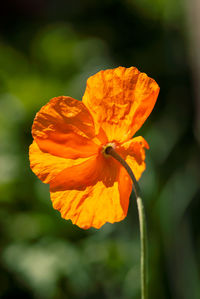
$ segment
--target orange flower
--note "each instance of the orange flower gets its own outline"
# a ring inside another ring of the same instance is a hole
[[[53,98],[37,113],[33,123],[32,132],[34,140],[30,147],[30,163],[32,171],[45,183],[50,184],[50,193],[54,208],[60,211],[63,218],[72,220],[74,224],[86,229],[92,227],[99,228],[107,222],[112,223],[124,219],[127,213],[132,186],[131,180],[126,171],[118,162],[105,153],[106,146],[111,145],[117,153],[121,155],[130,166],[138,181],[145,168],[145,149],[149,146],[142,136],[131,138],[138,131],[153,109],[159,92],[159,87],[156,82],[145,74],[140,72],[134,67],[129,68],[119,67],[118,68],[101,71],[88,79],[85,93],[82,102],[69,97],[62,96]]]

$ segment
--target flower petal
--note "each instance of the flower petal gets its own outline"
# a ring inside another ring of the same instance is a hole
[[[131,193],[132,188],[131,181],[125,169],[120,165],[119,168],[117,179],[110,184],[106,186],[104,180],[97,181],[94,185],[88,186],[83,190],[66,190],[51,192],[51,199],[53,203],[53,207],[61,212],[61,216],[65,219],[71,219],[73,223],[77,225],[82,228],[87,229],[91,227],[99,228],[107,222],[113,223],[124,219],[127,213],[129,201],[129,197]]]
[[[99,165],[100,161],[98,156],[92,156],[91,158],[78,165],[67,168],[60,172],[54,179],[50,181],[50,190],[55,192],[56,191],[60,190],[59,191],[68,189],[69,190],[74,189],[83,190],[88,186],[93,185],[95,181],[99,180]]]
[[[32,141],[34,142],[30,145],[29,152],[30,166],[32,170],[38,177],[41,180],[45,183],[48,183],[53,179],[61,172],[65,169],[75,165],[80,164],[84,161],[88,160],[90,158],[69,159],[64,158],[55,156],[45,152],[41,151],[39,147],[35,141]]]
[[[159,88],[158,84],[144,73],[141,73],[134,67],[129,68],[119,67],[117,68],[98,72],[98,73],[88,79],[85,93],[83,97],[83,102],[92,115],[95,123],[95,127],[97,132],[101,126],[106,133],[109,141],[113,141],[124,142],[131,138],[139,128],[140,128],[151,112],[155,104],[159,92]]]
[[[74,159],[84,157],[88,157],[98,152],[99,146],[91,140],[96,137],[95,136],[93,120],[88,110],[82,102],[69,97],[61,96],[50,100],[46,105],[42,107],[35,117],[32,129],[32,134],[40,149],[43,151],[59,157]]]
[[[142,174],[146,167],[145,160],[145,148],[149,150],[149,146],[148,144],[144,138],[140,136],[138,136],[122,144],[117,150],[119,153],[125,160],[128,164],[132,170],[135,176],[136,180],[139,180]]]
[[[50,181],[50,189],[52,192],[58,191],[75,189],[78,190],[84,190],[88,186],[95,185],[98,181],[102,181],[104,185],[108,187],[114,184],[117,179],[119,168],[119,164],[111,157],[105,158],[101,151],[99,154],[91,157],[84,161],[80,164],[65,169],[58,174],[54,179]]]

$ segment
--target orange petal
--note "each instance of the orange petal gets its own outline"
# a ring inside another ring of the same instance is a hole
[[[95,185],[98,181],[102,181],[104,185],[108,187],[112,185],[117,178],[119,169],[119,164],[114,160],[110,157],[106,158],[100,151],[99,154],[91,157],[81,163],[71,167],[65,169],[58,174],[54,179],[50,181],[50,190],[53,192],[58,191],[75,189],[78,190],[84,190],[88,186]]]
[[[97,132],[101,126],[106,133],[109,141],[113,141],[124,142],[131,138],[139,128],[140,128],[151,112],[155,104],[159,92],[159,88],[158,84],[144,73],[141,73],[134,67],[129,68],[119,67],[118,68],[101,71],[88,79],[85,93],[83,97],[83,102],[89,110],[93,117]]]
[[[69,97],[62,96],[50,100],[49,103],[42,107],[35,117],[32,129],[32,134],[40,149],[44,152],[60,157],[74,159],[84,157],[88,157],[98,152],[99,146],[91,140],[95,137],[94,126],[92,117],[87,109],[82,102]]]
[[[122,144],[117,150],[119,153],[125,160],[128,164],[132,170],[135,176],[136,180],[139,180],[142,174],[146,167],[145,160],[145,148],[148,149],[149,147],[148,143],[146,141],[143,137],[139,136],[134,138],[129,141]]]
[[[83,190],[71,190],[59,191],[51,192],[51,199],[53,203],[53,207],[61,212],[61,216],[65,219],[71,219],[73,223],[77,225],[82,228],[87,229],[91,227],[99,228],[107,222],[113,223],[124,219],[127,213],[129,201],[129,197],[131,193],[132,187],[130,179],[124,168],[120,166],[118,173],[117,179],[111,182],[108,177],[107,179],[110,183],[109,185],[105,185],[105,182],[102,180],[97,181],[94,185],[88,186]]]
[[[55,192],[59,190],[59,191],[68,189],[69,190],[74,189],[83,190],[87,187],[85,186],[93,185],[99,178],[99,170],[102,171],[97,167],[103,168],[99,164],[99,160],[98,156],[92,156],[91,158],[78,165],[67,168],[62,171],[51,181],[50,182],[50,190]]]
[[[57,157],[48,153],[46,153],[40,150],[40,149],[35,141],[34,140],[29,149],[29,152],[30,166],[32,170],[38,177],[41,180],[45,183],[48,183],[53,179],[62,171],[65,169],[75,165],[80,164],[84,161],[85,161],[89,158],[72,159],[68,159],[60,157]]]

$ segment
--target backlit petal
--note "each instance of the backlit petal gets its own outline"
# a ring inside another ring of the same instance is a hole
[[[79,164],[70,168],[67,168],[60,172],[54,179],[50,181],[50,190],[53,192],[58,191],[75,189],[78,190],[84,190],[87,186],[91,186],[95,185],[98,181],[102,181],[104,185],[108,187],[112,186],[117,179],[119,170],[119,164],[113,158],[109,157],[105,158],[101,151],[99,154],[91,157]]]
[[[132,187],[130,179],[128,175],[123,167],[119,166],[118,174],[116,180],[109,184],[105,186],[105,182],[102,180],[97,181],[95,184],[87,187],[83,190],[66,190],[51,192],[51,199],[53,203],[54,208],[60,211],[61,215],[64,219],[71,219],[73,223],[77,225],[82,228],[87,229],[91,227],[99,228],[107,222],[113,223],[124,219],[127,213],[129,201],[129,197],[131,193]]]
[[[86,186],[92,185],[99,179],[100,171],[99,167],[102,168],[99,164],[99,157],[97,156],[92,156],[92,157],[82,163],[78,165],[67,168],[60,172],[50,183],[51,192],[52,191],[71,189],[77,189],[82,190],[86,188]]]
[[[35,117],[32,129],[32,134],[40,149],[44,152],[60,157],[74,159],[84,157],[88,157],[98,152],[99,146],[91,140],[95,137],[93,120],[88,110],[82,102],[69,97],[61,97],[53,98],[44,106],[40,110]]]
[[[83,102],[89,110],[93,117],[97,132],[101,126],[106,133],[109,141],[113,141],[124,142],[131,138],[139,128],[140,128],[151,112],[155,104],[159,92],[159,88],[158,84],[144,73],[141,73],[134,67],[129,68],[119,67],[118,68],[101,71],[88,79],[85,93],[83,97]]]
[[[35,141],[32,141],[34,142],[30,145],[29,152],[30,166],[32,170],[38,177],[41,180],[45,183],[48,183],[53,179],[61,172],[65,169],[75,165],[80,164],[85,161],[89,159],[90,158],[69,159],[58,157],[42,151],[40,149]]]
[[[136,180],[139,180],[142,174],[146,167],[145,160],[145,148],[148,149],[149,147],[148,143],[146,141],[143,137],[139,136],[138,136],[122,144],[117,151],[118,151],[121,156],[123,157],[128,164],[132,170],[135,176]]]

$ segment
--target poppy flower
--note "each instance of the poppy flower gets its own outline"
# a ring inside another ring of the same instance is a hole
[[[29,153],[31,169],[41,181],[50,185],[50,195],[54,208],[60,211],[61,215],[64,219],[70,219],[75,224],[84,229],[92,227],[99,228],[107,222],[113,223],[124,219],[127,214],[129,199],[132,189],[132,182],[126,170],[121,164],[106,153],[106,147],[112,147],[127,162],[138,181],[145,168],[145,149],[150,148],[144,138],[140,136],[131,138],[140,128],[151,112],[155,104],[159,91],[159,85],[144,73],[139,72],[134,66],[129,68],[119,67],[118,68],[101,71],[89,78],[82,102],[66,96],[55,97],[42,107],[35,117],[32,128],[33,142],[30,147]]]

